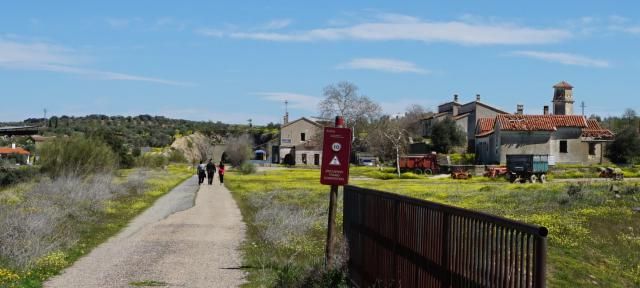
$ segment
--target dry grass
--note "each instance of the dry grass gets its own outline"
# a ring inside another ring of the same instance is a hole
[[[38,259],[54,251],[66,249],[76,243],[81,235],[84,225],[95,222],[105,210],[105,203],[113,198],[132,193],[138,194],[144,192],[146,176],[144,173],[133,173],[128,177],[128,181],[121,184],[116,184],[111,174],[96,175],[87,179],[77,176],[63,176],[53,180],[45,179],[20,193],[14,195],[18,198],[13,202],[0,203],[0,257],[11,266],[23,269],[29,268]]]

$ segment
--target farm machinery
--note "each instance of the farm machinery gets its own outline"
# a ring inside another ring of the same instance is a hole
[[[494,179],[500,177],[507,177],[508,173],[508,171],[507,167],[503,166],[485,166],[485,171],[483,175],[483,176]]]
[[[623,180],[624,176],[622,171],[620,168],[606,167],[608,168],[600,167],[599,170],[599,177],[602,178],[609,178],[613,180]]]
[[[546,175],[549,169],[548,160],[548,155],[520,154],[506,155],[507,165],[507,174],[508,178],[511,183],[526,183],[524,182],[534,183],[538,182],[545,183],[547,179]]]

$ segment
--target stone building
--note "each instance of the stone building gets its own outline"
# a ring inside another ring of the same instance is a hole
[[[283,160],[290,153],[295,160],[295,165],[320,165],[322,157],[321,139],[319,139],[323,130],[323,121],[321,120],[303,117],[291,122],[285,116],[285,123],[282,127],[280,133],[280,140],[279,151],[280,159]]]
[[[423,137],[427,138],[431,138],[431,127],[436,123],[446,118],[450,118],[454,120],[459,128],[465,132],[468,152],[473,152],[475,146],[476,124],[479,119],[488,117],[492,117],[501,114],[506,114],[507,112],[482,102],[479,93],[474,101],[463,104],[459,103],[459,99],[458,95],[454,95],[453,101],[442,104],[438,106],[438,113],[429,116],[421,120],[423,131]]]
[[[506,155],[513,154],[545,154],[549,155],[550,164],[589,164],[602,163],[604,155],[604,144],[611,141],[614,136],[612,132],[601,127],[597,121],[580,115],[571,115],[573,108],[572,86],[564,81],[554,85],[553,110],[555,114],[549,114],[548,106],[544,107],[542,115],[524,115],[523,106],[519,105],[517,114],[502,114],[492,117],[482,118],[477,121],[475,140],[476,161],[480,164],[497,164],[506,162]]]

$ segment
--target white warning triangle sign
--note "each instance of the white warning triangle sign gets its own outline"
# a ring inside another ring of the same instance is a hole
[[[334,156],[330,163],[329,164],[329,165],[336,166],[340,166],[340,163],[337,156]]]

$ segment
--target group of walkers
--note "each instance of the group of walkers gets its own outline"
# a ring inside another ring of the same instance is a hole
[[[224,180],[225,166],[221,161],[217,167],[210,158],[208,162],[209,163],[205,164],[201,160],[200,163],[197,167],[198,181],[200,186],[204,181],[206,177],[208,180],[208,185],[212,185],[213,183],[214,176],[216,172],[216,167],[218,172],[220,184],[224,184]]]

